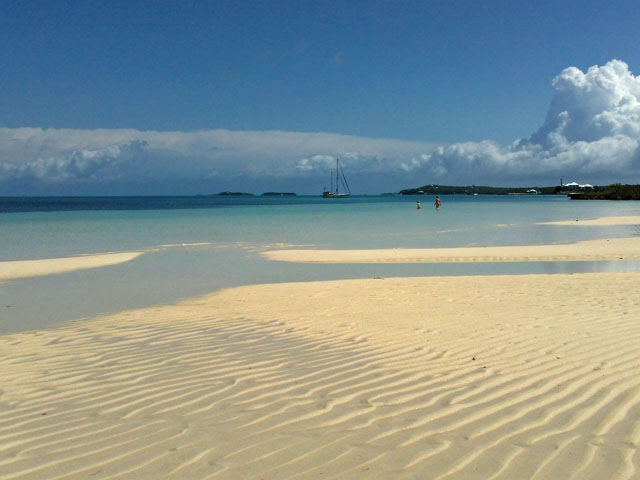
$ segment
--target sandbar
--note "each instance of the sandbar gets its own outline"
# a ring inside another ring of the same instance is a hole
[[[612,216],[608,217],[602,217],[591,219],[579,219],[563,221],[547,222],[542,222],[538,224],[545,225],[574,226],[615,226],[636,225],[640,225],[640,216]]]
[[[292,262],[317,263],[444,263],[482,262],[587,261],[632,259],[640,259],[640,237],[589,240],[570,244],[513,246],[461,247],[457,248],[381,249],[334,250],[306,249],[288,249],[263,251],[262,255],[270,260]]]
[[[0,281],[22,278],[64,273],[84,269],[95,268],[118,264],[132,260],[144,252],[121,252],[119,253],[109,253],[77,256],[71,257],[31,260],[11,261],[0,262]]]
[[[540,479],[623,480],[640,476],[640,366],[637,347],[640,341],[640,273],[600,273],[586,274],[367,279],[249,286],[229,289],[176,304],[146,308],[70,323],[59,328],[0,336],[0,479],[130,478],[143,479],[391,479]]]

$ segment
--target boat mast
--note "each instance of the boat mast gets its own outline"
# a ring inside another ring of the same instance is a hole
[[[336,189],[335,193],[338,194],[339,192],[339,160],[340,159],[336,158]]]
[[[343,171],[341,167],[340,168],[341,176],[341,180],[346,193],[351,194],[350,189]]]

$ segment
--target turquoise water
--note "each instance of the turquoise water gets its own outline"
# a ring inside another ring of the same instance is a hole
[[[56,207],[45,201],[35,205],[22,198],[19,209],[5,204],[5,213],[0,213],[0,261],[58,257],[92,253],[139,250],[146,254],[126,264],[44,277],[17,280],[0,284],[0,333],[55,325],[66,320],[160,303],[167,303],[227,287],[252,283],[388,276],[579,272],[586,271],[640,271],[639,262],[572,262],[507,264],[301,265],[265,261],[258,255],[263,249],[295,246],[321,248],[393,248],[563,243],[589,239],[640,235],[640,226],[600,227],[539,226],[539,222],[593,218],[603,216],[640,215],[638,202],[573,201],[561,196],[444,196],[441,210],[433,210],[433,197],[377,197],[324,199],[318,197],[240,198],[180,197],[179,201],[169,197],[105,200],[69,199]],[[416,201],[420,199],[423,209],[416,210]]]

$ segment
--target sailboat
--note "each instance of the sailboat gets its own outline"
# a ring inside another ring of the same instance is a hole
[[[326,198],[346,198],[350,196],[350,190],[347,182],[341,167],[339,163],[339,159],[336,159],[336,169],[335,182],[336,180],[335,192],[333,188],[333,172],[330,176],[331,182],[331,190],[324,190],[322,196]],[[343,192],[340,192],[339,187],[341,184],[343,188]]]

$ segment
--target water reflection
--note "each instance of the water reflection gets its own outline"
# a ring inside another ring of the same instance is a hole
[[[21,279],[0,284],[0,334],[55,326],[69,320],[153,305],[173,303],[185,298],[206,294],[224,288],[250,284],[331,280],[384,277],[539,274],[558,274],[612,272],[640,272],[640,260],[552,262],[535,262],[380,264],[302,264],[268,261],[259,256],[258,249],[216,245],[212,246],[175,248],[153,251],[124,264],[41,277]]]

